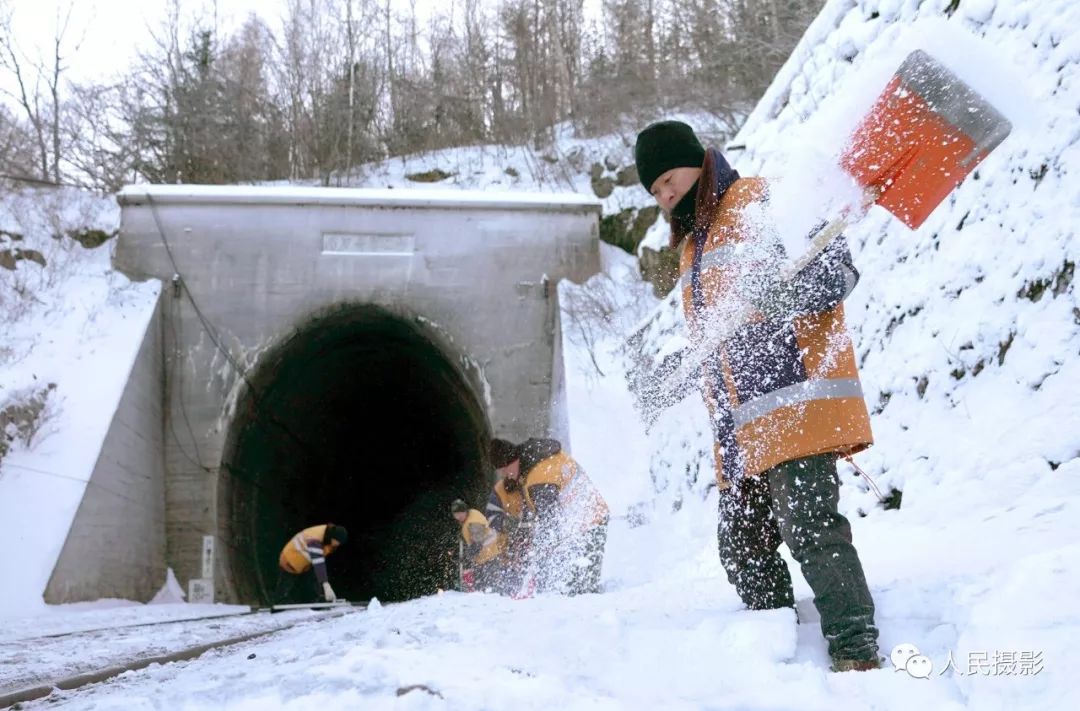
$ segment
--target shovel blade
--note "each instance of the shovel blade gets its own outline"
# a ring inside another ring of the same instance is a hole
[[[913,230],[921,225],[944,199],[1011,131],[1011,123],[985,99],[946,67],[921,50],[916,50],[908,56],[855,130],[841,159],[841,166],[865,189],[875,189],[880,194],[876,202]]]

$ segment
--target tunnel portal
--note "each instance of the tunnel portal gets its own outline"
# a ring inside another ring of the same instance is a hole
[[[457,528],[447,509],[452,498],[464,497],[475,505],[483,500],[491,481],[482,457],[490,429],[475,387],[457,366],[451,352],[420,320],[399,316],[377,306],[339,307],[310,321],[262,361],[241,397],[226,441],[219,492],[219,539],[235,598],[245,601],[269,601],[276,583],[279,552],[293,534],[305,527],[330,521],[347,527],[350,541],[328,558],[328,571],[337,596],[353,600],[376,598],[389,601],[409,599],[449,587],[456,576]]]

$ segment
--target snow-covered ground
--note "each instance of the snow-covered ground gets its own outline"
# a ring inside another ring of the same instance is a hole
[[[0,644],[7,644],[45,637],[57,637],[65,635],[162,623],[169,623],[200,618],[229,615],[250,611],[251,607],[244,605],[210,604],[189,604],[182,601],[146,605],[126,600],[106,599],[87,602],[48,606],[44,612],[25,617],[6,619],[0,634]]]
[[[186,663],[155,667],[33,705],[100,709],[179,708],[463,708],[960,709],[1072,709],[1080,707],[1080,688],[1071,675],[1070,641],[1080,635],[1080,438],[1080,304],[1073,275],[1080,253],[1080,154],[1080,6],[1071,0],[961,0],[946,30],[977,36],[998,60],[963,67],[979,81],[994,80],[1027,94],[1027,105],[1006,107],[1017,125],[1013,135],[914,233],[877,208],[847,234],[863,279],[846,306],[877,442],[857,460],[884,492],[903,490],[901,508],[884,511],[871,488],[845,466],[841,506],[850,519],[877,607],[883,653],[902,643],[916,645],[933,665],[928,679],[893,670],[832,675],[807,586],[794,565],[800,624],[789,611],[745,612],[715,559],[716,504],[704,407],[694,396],[664,414],[647,434],[638,420],[625,385],[626,335],[652,314],[645,350],[655,355],[680,333],[677,296],[657,304],[629,256],[604,247],[605,272],[583,286],[561,285],[572,449],[614,511],[601,595],[521,600],[450,593],[295,629]],[[865,82],[910,43],[942,31],[912,32],[919,22],[943,18],[948,0],[830,0],[734,143],[749,147],[730,156],[741,172],[791,180],[775,194],[798,196],[791,170],[831,158],[839,110],[872,99]],[[405,187],[408,176],[440,167],[458,186],[590,190],[581,170],[567,168],[566,183],[540,181],[557,163],[481,148],[372,166],[356,179],[374,187]],[[36,447],[15,449],[0,469],[0,507],[8,506],[13,461],[51,471],[72,420]],[[87,328],[60,293],[52,299],[76,320],[36,328],[64,338],[64,359],[110,328]],[[581,167],[611,151],[616,167],[627,157],[627,142],[616,136],[582,154]],[[613,192],[606,210],[648,201],[642,190],[631,185]],[[151,287],[113,286],[142,305],[153,301]],[[792,209],[805,210],[812,201],[793,198]],[[474,166],[452,162],[474,154]],[[662,224],[649,237],[663,240]]]

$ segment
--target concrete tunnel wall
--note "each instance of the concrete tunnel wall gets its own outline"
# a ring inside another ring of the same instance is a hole
[[[431,558],[446,546],[456,551],[452,521],[444,509],[449,497],[463,495],[480,506],[487,484],[475,461],[489,433],[517,439],[538,435],[562,436],[565,424],[556,285],[563,277],[580,282],[598,271],[598,202],[583,196],[388,190],[183,186],[133,186],[121,192],[122,220],[113,265],[132,278],[163,280],[162,335],[166,562],[185,591],[192,579],[204,578],[203,539],[214,538],[213,587],[218,601],[265,601],[276,574],[274,559],[289,537],[302,527],[332,520],[348,527],[354,538],[330,560],[331,575],[339,595],[399,600],[446,586],[453,559]],[[419,525],[430,518],[438,529]]]
[[[486,415],[473,386],[455,365],[451,352],[430,330],[374,305],[339,306],[309,322],[262,361],[240,401],[227,441],[219,490],[219,538],[229,542],[224,549],[226,584],[242,600],[269,600],[275,586],[283,533],[330,521],[348,527],[349,541],[328,560],[335,593],[349,599],[403,600],[447,588],[455,578],[456,528],[446,504],[458,495],[481,502],[491,483],[481,455],[489,433]]]

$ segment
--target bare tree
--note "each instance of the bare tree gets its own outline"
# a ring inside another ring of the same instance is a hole
[[[115,85],[86,83],[72,85],[65,105],[63,129],[64,143],[67,147],[64,160],[70,169],[72,182],[103,192],[113,192],[138,177],[132,171],[137,159],[137,153],[129,142],[121,108],[123,100],[122,87]]]
[[[272,57],[274,44],[270,30],[261,19],[252,14],[235,34],[225,39],[216,61],[216,73],[220,76],[221,90],[218,109],[222,115],[221,128],[228,142],[223,156],[230,165],[229,172],[238,180],[276,179],[289,177],[287,142],[283,114],[271,92],[269,63]]]
[[[655,58],[650,53],[655,43],[652,36],[651,0],[605,0],[602,6],[602,22],[591,27],[587,35],[586,50],[583,54],[583,75],[581,81],[582,106],[579,118],[575,123],[578,129],[588,134],[606,133],[616,128],[622,115],[634,116],[657,105],[657,89],[655,79]]]
[[[289,137],[289,152],[292,178],[316,176],[323,184],[342,179],[350,166],[379,155],[380,151],[374,138],[375,126],[380,110],[380,96],[387,72],[379,70],[382,60],[379,53],[382,34],[377,23],[382,19],[374,0],[341,0],[340,4],[315,0],[288,0],[275,60],[278,94]]]
[[[16,87],[14,91],[4,91],[23,111],[35,144],[37,153],[35,171],[40,179],[57,183],[61,182],[61,164],[63,149],[61,138],[63,85],[68,53],[77,53],[78,45],[69,48],[69,33],[74,1],[58,8],[48,58],[28,54],[19,43],[14,32],[13,10],[6,2],[0,3],[0,68],[11,77]]]
[[[347,168],[351,167],[351,160],[354,154],[354,134],[356,119],[356,74],[355,69],[357,48],[356,29],[353,13],[353,0],[345,0],[346,8],[346,55],[348,99],[346,151]]]
[[[35,163],[35,150],[33,140],[28,130],[7,107],[0,103],[0,173],[9,176],[20,177],[32,175]]]
[[[462,7],[462,53],[460,58],[461,70],[464,82],[463,88],[466,96],[476,104],[475,110],[479,121],[478,131],[479,137],[485,140],[489,139],[495,119],[495,98],[492,80],[493,34],[489,19],[484,12],[481,0],[465,0]]]

